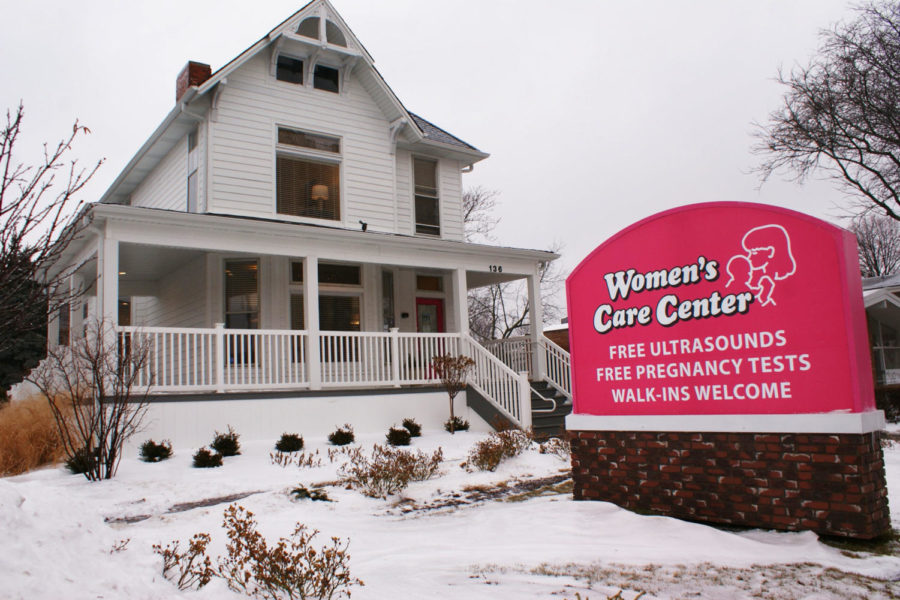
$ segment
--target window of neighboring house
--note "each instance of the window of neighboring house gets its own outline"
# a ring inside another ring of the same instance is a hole
[[[868,324],[872,348],[874,368],[876,376],[876,383],[887,385],[900,383],[900,333],[893,328],[870,317]]]
[[[276,210],[280,214],[340,221],[340,138],[309,133],[283,128],[278,128],[278,154],[276,160]]]
[[[71,320],[70,309],[70,305],[67,302],[59,307],[58,316],[58,332],[57,341],[58,345],[65,346],[69,345],[70,337],[70,326]]]
[[[437,184],[437,161],[420,158],[414,158],[413,163],[415,195],[415,218],[417,234],[440,235],[440,226],[439,203]]]
[[[339,70],[334,68],[323,65],[316,65],[314,71],[313,87],[317,89],[335,93],[339,93]]]
[[[303,84],[303,72],[304,64],[302,60],[286,56],[279,55],[277,59],[276,64],[276,79],[282,81],[295,84]]]
[[[227,328],[238,329],[257,329],[259,325],[258,261],[254,260],[226,260],[225,265],[225,324]]]
[[[196,130],[188,135],[188,158],[187,199],[187,212],[198,212],[198,196],[199,192],[198,173],[198,157],[199,153],[197,150],[197,132]]]

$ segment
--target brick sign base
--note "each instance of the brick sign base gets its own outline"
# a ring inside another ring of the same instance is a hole
[[[812,530],[820,534],[869,539],[891,532],[880,432],[828,434],[814,433],[746,433],[570,430],[575,500],[606,500],[628,509],[646,511],[684,519],[733,525],[790,530]]]

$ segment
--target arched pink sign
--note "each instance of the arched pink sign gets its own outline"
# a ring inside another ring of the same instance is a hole
[[[691,205],[660,213],[635,224],[606,241],[581,262],[566,281],[575,413],[601,415],[775,414],[874,411],[872,377],[855,237],[845,230],[797,212],[759,204],[721,202]]]

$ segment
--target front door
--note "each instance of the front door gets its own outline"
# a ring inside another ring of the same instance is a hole
[[[428,333],[441,333],[445,331],[444,322],[443,300],[431,298],[416,298],[417,332]]]

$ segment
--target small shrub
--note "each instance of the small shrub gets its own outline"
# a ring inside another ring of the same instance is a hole
[[[444,425],[445,430],[453,434],[456,431],[467,431],[469,428],[469,422],[459,417],[454,416],[447,420]]]
[[[283,433],[280,439],[276,443],[275,448],[278,452],[289,453],[300,451],[304,448],[304,440],[302,436],[298,434],[287,433]]]
[[[443,458],[443,449],[439,448],[430,456],[420,450],[413,452],[375,444],[370,458],[358,448],[353,452],[348,452],[348,462],[340,467],[338,473],[342,483],[358,489],[366,496],[380,498],[396,493],[407,487],[410,482],[427,480],[434,476],[438,471]]]
[[[503,460],[517,456],[530,446],[533,440],[530,433],[517,430],[506,430],[508,431],[494,432],[490,433],[488,437],[476,443],[470,451],[464,466],[470,470],[475,469],[489,471],[494,471]]]
[[[309,530],[298,522],[293,533],[289,538],[281,538],[271,547],[257,529],[257,524],[252,513],[237,505],[230,505],[225,512],[224,526],[229,541],[226,546],[227,555],[219,559],[217,573],[224,579],[231,590],[253,597],[273,600],[284,599],[328,599],[350,595],[349,588],[364,582],[350,577],[348,543],[336,537],[331,538],[331,544],[320,548],[313,548],[314,538],[319,534],[318,530]]]
[[[183,552],[179,551],[180,541],[176,540],[163,547],[157,544],[153,546],[153,551],[163,557],[163,576],[172,582],[181,590],[204,587],[215,575],[211,560],[206,554],[206,549],[210,541],[210,536],[205,533],[198,533],[192,537],[187,549]]]
[[[290,493],[296,499],[309,499],[315,501],[324,501],[331,502],[332,500],[328,496],[326,492],[320,488],[315,488],[311,490],[300,484],[299,486],[291,490]]]
[[[196,468],[213,468],[222,466],[223,462],[223,458],[221,454],[217,453],[213,453],[209,450],[205,448],[200,448],[193,456],[193,466]]]
[[[403,419],[402,426],[407,429],[411,437],[421,437],[421,425],[417,423],[414,419],[410,418]]]
[[[65,461],[66,467],[72,474],[82,474],[91,472],[96,466],[98,452],[95,450],[90,450],[86,448],[82,448],[75,451],[75,453]]]
[[[57,462],[66,457],[61,438],[48,402],[42,398],[30,398],[19,402],[6,403],[0,406],[0,476],[15,475],[49,464]]]
[[[167,459],[172,456],[172,445],[169,439],[157,444],[153,439],[149,439],[140,446],[140,458],[145,462],[159,462]]]
[[[569,441],[558,437],[553,437],[539,445],[539,452],[542,454],[551,454],[562,460],[567,462],[571,460],[571,445]]]
[[[334,445],[339,446],[343,446],[354,442],[355,440],[353,429],[349,424],[345,424],[342,428],[338,428],[328,436],[329,442]]]
[[[394,446],[409,446],[411,439],[411,434],[406,428],[397,428],[391,427],[386,435],[386,438],[389,445]]]
[[[238,435],[229,424],[227,432],[223,433],[216,431],[214,439],[210,446],[214,450],[223,457],[235,456],[240,454],[239,433]]]

